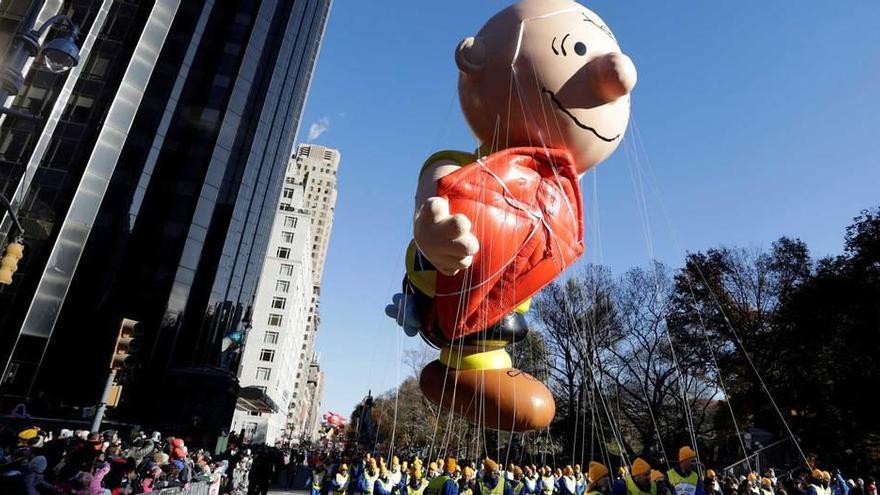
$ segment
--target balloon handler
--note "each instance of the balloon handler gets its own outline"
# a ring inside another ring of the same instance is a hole
[[[552,394],[541,381],[515,368],[504,347],[522,341],[529,331],[525,317],[531,297],[577,259],[584,252],[580,176],[615,151],[629,121],[630,93],[636,81],[635,66],[621,50],[610,29],[596,14],[571,0],[523,0],[494,15],[477,34],[460,42],[454,56],[459,70],[459,97],[463,113],[480,144],[476,153],[441,151],[431,156],[421,168],[415,199],[413,239],[407,251],[403,290],[385,310],[411,336],[418,334],[441,351],[440,357],[421,370],[420,387],[427,398],[472,421],[494,429],[520,432],[548,427],[556,411]]]

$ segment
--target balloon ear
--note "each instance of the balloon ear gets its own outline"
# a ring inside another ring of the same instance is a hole
[[[484,44],[480,40],[473,37],[469,37],[460,42],[457,48],[455,57],[458,68],[465,73],[474,73],[482,70],[486,59],[486,52]]]

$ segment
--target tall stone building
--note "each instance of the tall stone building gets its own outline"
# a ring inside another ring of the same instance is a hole
[[[295,396],[302,394],[300,378],[310,371],[300,358],[301,352],[309,347],[303,339],[308,339],[310,326],[308,320],[313,288],[311,217],[308,212],[300,208],[304,194],[303,188],[289,187],[296,172],[294,164],[289,161],[285,179],[285,185],[279,195],[269,243],[253,306],[252,326],[244,337],[238,376],[241,389],[233,418],[231,430],[242,435],[245,442],[257,444],[282,445],[287,438],[287,418],[288,406]]]
[[[320,287],[332,226],[337,195],[337,179],[340,157],[338,150],[312,144],[300,144],[290,162],[295,167],[296,175],[288,185],[300,188],[304,194],[301,207],[311,218],[311,254],[314,286],[309,308],[306,346],[302,350],[298,358],[306,366],[310,366],[314,352],[314,343],[320,322]],[[315,400],[313,394],[305,395],[308,378],[305,373],[300,378],[300,384],[290,404],[288,429],[292,440],[307,438],[311,435],[307,428],[309,413]]]

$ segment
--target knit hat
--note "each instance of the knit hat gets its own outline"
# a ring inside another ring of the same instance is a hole
[[[467,466],[465,466],[462,472],[464,477],[464,478],[468,479],[473,477],[474,475],[474,471],[471,467]]]
[[[518,466],[514,466],[512,470],[514,477],[518,477],[523,475],[523,469]]]
[[[598,481],[609,473],[608,468],[602,464],[597,462],[591,461],[588,468],[588,477],[590,481],[594,483]]]
[[[751,472],[747,475],[747,477],[748,481],[752,481],[753,482],[757,481],[757,476],[755,473]]]
[[[39,430],[35,428],[30,428],[20,432],[18,435],[18,439],[25,441],[33,439],[38,436]]]
[[[709,468],[706,472],[705,477],[708,479],[714,479],[716,478],[716,474],[714,470],[710,469]]]
[[[343,463],[339,466],[339,471],[347,471],[348,469],[348,468],[347,464]]]
[[[830,472],[826,471],[822,471],[822,474],[823,478],[826,482],[830,482],[831,478]]]
[[[486,472],[493,472],[497,470],[499,466],[496,462],[489,458],[486,458],[483,462],[483,471]]]
[[[455,471],[457,465],[456,460],[456,459],[452,457],[448,457],[445,461],[444,467],[446,472],[447,472],[451,473]]]
[[[679,453],[678,457],[679,463],[696,457],[696,453],[690,446],[684,446],[679,449]]]
[[[634,460],[631,470],[632,476],[638,476],[650,473],[651,468],[650,464],[641,458],[639,457]]]
[[[434,471],[438,470],[438,464],[435,462],[431,462],[429,465],[429,471]]]
[[[764,476],[761,480],[762,485],[766,487],[768,487],[772,486],[772,482],[769,478],[765,477]]]
[[[811,474],[813,478],[818,479],[822,479],[823,477],[823,472],[817,469],[813,469]]]
[[[663,473],[660,471],[652,469],[650,472],[650,479],[652,482],[660,480],[662,480],[664,477]]]

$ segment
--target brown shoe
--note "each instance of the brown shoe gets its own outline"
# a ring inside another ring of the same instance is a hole
[[[514,368],[475,370],[457,370],[444,365],[436,359],[422,370],[420,378],[420,388],[428,399],[475,423],[481,424],[489,428],[504,431],[521,432],[545,428],[549,425],[555,414],[555,404],[552,394],[543,383],[530,375]]]

